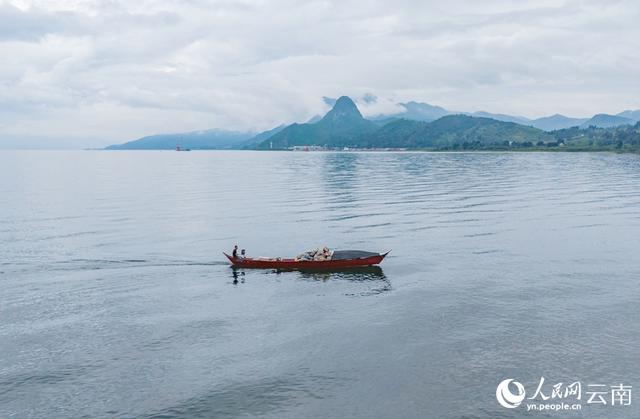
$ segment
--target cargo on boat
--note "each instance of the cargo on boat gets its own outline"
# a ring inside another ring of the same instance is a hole
[[[290,269],[294,270],[315,269],[337,269],[372,266],[381,263],[389,252],[383,254],[372,252],[356,250],[339,250],[333,251],[326,248],[304,253],[294,258],[278,258],[260,257],[256,258],[242,257],[234,257],[223,252],[230,262],[233,267],[242,268],[273,269]]]

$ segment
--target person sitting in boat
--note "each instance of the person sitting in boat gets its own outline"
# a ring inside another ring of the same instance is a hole
[[[240,259],[245,259],[246,257],[246,250],[244,249],[242,249],[240,255]]]
[[[238,245],[235,245],[233,249],[232,256],[235,259],[239,258],[238,257]]]

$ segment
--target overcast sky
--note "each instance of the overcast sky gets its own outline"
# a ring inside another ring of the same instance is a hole
[[[47,144],[54,146],[99,146],[156,133],[218,128],[261,131],[283,123],[305,120],[328,109],[323,97],[352,96],[365,115],[392,112],[397,102],[415,100],[462,111],[481,110],[536,117],[557,113],[580,117],[640,108],[640,1],[553,1],[447,0],[341,1],[71,0],[0,0],[0,146]]]

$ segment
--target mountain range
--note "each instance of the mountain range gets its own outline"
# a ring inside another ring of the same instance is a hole
[[[405,148],[444,149],[459,146],[478,146],[501,145],[505,142],[523,142],[536,143],[540,141],[552,141],[554,137],[539,129],[510,122],[499,121],[495,119],[458,114],[443,116],[433,121],[398,118],[390,118],[381,126],[364,118],[350,98],[343,96],[337,100],[332,110],[316,124],[293,124],[259,144],[258,149],[286,149],[294,146],[309,145],[318,145],[332,147],[377,148]]]
[[[640,110],[627,110],[615,115],[601,114],[597,114],[590,118],[574,118],[565,116],[560,114],[534,119],[525,118],[527,117],[492,113],[481,111],[471,113],[465,112],[449,111],[441,107],[424,103],[412,102],[398,104],[405,109],[403,112],[390,115],[381,115],[374,118],[374,120],[378,120],[392,118],[401,118],[422,121],[432,121],[447,115],[461,114],[476,117],[490,118],[498,121],[509,122],[530,126],[547,131],[551,131],[576,126],[585,127],[594,126],[604,128],[612,127],[622,125],[633,125],[640,120]]]
[[[456,115],[448,115],[431,122],[402,119],[398,119],[389,123],[370,135],[364,135],[351,141],[358,147],[369,148],[392,148],[445,149],[462,146],[466,148],[475,147],[499,146],[513,142],[534,144],[540,141],[545,142],[552,141],[553,137],[546,132],[539,129],[510,122],[498,121],[494,119],[460,114]]]
[[[399,104],[403,111],[394,114],[380,115],[368,119],[364,118],[353,101],[346,95],[336,100],[331,110],[323,117],[315,116],[306,123],[295,123],[287,126],[282,125],[261,133],[231,131],[215,129],[182,133],[152,135],[122,144],[110,146],[106,149],[174,149],[178,144],[183,148],[200,149],[282,149],[304,145],[325,145],[335,147],[354,147],[440,148],[458,144],[496,144],[506,141],[528,142],[549,141],[553,138],[548,132],[575,127],[585,129],[591,127],[608,128],[634,124],[640,121],[640,110],[626,110],[616,115],[598,114],[590,118],[573,118],[558,114],[536,119],[529,119],[524,117],[484,112],[453,112],[438,106],[413,101]]]

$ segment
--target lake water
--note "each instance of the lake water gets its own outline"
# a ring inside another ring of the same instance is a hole
[[[328,417],[385,418],[408,417],[460,418],[505,417],[640,417],[640,401],[634,393],[631,407],[586,404],[587,384],[630,385],[640,393],[640,155],[549,153],[382,153],[17,151],[0,153],[0,417]],[[232,271],[222,256],[236,242],[251,255],[291,256],[325,244],[335,248],[392,252],[379,269],[341,273]],[[543,391],[549,397],[553,383],[583,383],[581,412],[543,413],[501,407],[496,400],[496,384],[509,377],[518,380],[532,396],[541,377],[546,377]]]

